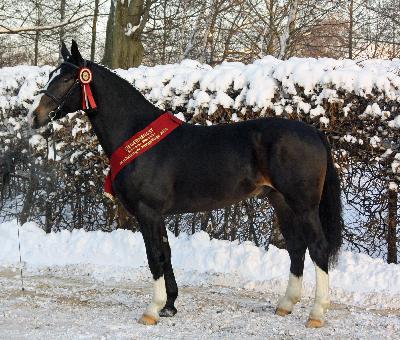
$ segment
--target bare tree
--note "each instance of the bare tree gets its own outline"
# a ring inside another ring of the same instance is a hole
[[[287,19],[287,23],[280,37],[280,51],[278,57],[278,59],[283,59],[287,56],[288,44],[289,40],[293,34],[295,30],[296,26],[296,17],[298,9],[298,1],[296,0],[292,0],[289,6],[288,14]]]
[[[60,3],[60,18],[61,22],[64,22],[65,20],[65,12],[66,0],[61,0]],[[65,27],[63,26],[61,26],[59,30],[59,35],[60,45],[60,47],[63,41],[64,43],[65,37]],[[60,50],[58,59],[60,63],[62,60],[61,50]]]
[[[132,0],[130,1],[117,1],[115,7],[115,12],[111,10],[107,30],[108,39],[112,39],[112,44],[107,44],[103,60],[109,66],[116,68],[125,68],[134,67],[140,65],[143,59],[144,49],[142,41],[142,34],[149,17],[149,12],[154,0]],[[111,58],[107,60],[109,55]]]
[[[98,16],[99,8],[99,0],[95,0],[94,7],[94,11],[92,25],[92,32],[91,47],[90,60],[93,61],[94,61],[96,45],[97,25]]]

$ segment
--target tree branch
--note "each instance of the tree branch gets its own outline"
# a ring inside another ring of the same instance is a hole
[[[86,16],[82,16],[75,19],[69,18],[69,19],[56,24],[40,26],[29,26],[13,28],[10,28],[0,24],[0,34],[19,34],[25,32],[32,32],[51,30],[69,25],[74,23],[85,18],[91,17],[93,15],[84,15]]]

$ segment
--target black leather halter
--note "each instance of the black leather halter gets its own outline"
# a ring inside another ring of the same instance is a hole
[[[80,83],[78,79],[76,79],[74,83],[64,95],[60,98],[51,93],[46,89],[39,91],[39,93],[41,93],[45,95],[51,99],[56,103],[57,107],[57,108],[49,112],[48,115],[49,119],[52,121],[61,113],[64,105],[66,101],[69,97],[73,91]],[[49,79],[52,79],[51,78],[55,72],[59,70],[63,65],[68,65],[78,70],[80,69],[80,67],[76,65],[69,62],[64,61],[54,70],[49,74]],[[85,63],[86,65],[86,60]]]

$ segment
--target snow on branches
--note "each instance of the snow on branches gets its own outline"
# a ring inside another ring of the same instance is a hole
[[[160,65],[152,67],[142,66],[127,70],[115,70],[119,75],[129,81],[152,102],[161,108],[177,112],[188,121],[193,123],[210,124],[224,123],[274,115],[303,120],[327,131],[331,136],[339,141],[342,149],[353,149],[356,154],[362,147],[371,161],[391,157],[392,161],[387,171],[400,173],[395,156],[399,151],[398,130],[400,126],[400,60],[370,60],[362,61],[302,58],[294,58],[284,61],[268,56],[248,65],[237,62],[227,62],[213,68],[192,60],[184,60],[180,64]],[[39,67],[20,66],[0,69],[0,108],[3,124],[2,133],[20,128],[26,111],[38,90],[46,83],[51,66]],[[89,126],[82,115],[76,115],[72,124],[67,124],[71,130],[69,136],[80,139],[84,138],[84,132],[89,130]],[[62,134],[64,124],[62,120],[60,129]],[[384,153],[389,149],[393,151],[390,155]]]

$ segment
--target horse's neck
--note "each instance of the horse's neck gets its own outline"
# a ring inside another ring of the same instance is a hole
[[[108,157],[124,142],[136,133],[144,128],[151,122],[161,115],[161,111],[149,102],[135,89],[128,83],[122,79],[108,71],[96,67],[97,77],[94,77],[94,93],[95,99],[98,109],[89,115],[92,125],[102,147]]]

